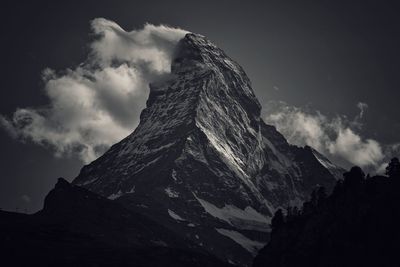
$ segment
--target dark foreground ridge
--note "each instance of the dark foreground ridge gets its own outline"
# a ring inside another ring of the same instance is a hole
[[[294,208],[289,209],[285,217],[281,210],[277,211],[272,222],[273,228],[269,244],[260,251],[254,262],[253,267],[300,267],[305,266],[309,267],[384,266],[400,266],[399,252],[400,236],[400,164],[396,157],[389,165],[387,172],[389,177],[383,176],[365,177],[361,169],[354,166],[350,171],[344,174],[344,180],[339,181],[330,196],[326,197],[323,189],[319,189],[312,194],[310,201],[305,202],[301,211]]]
[[[164,227],[145,217],[125,208],[113,201],[109,200],[80,187],[71,185],[65,180],[60,178],[54,189],[46,197],[44,209],[33,215],[28,215],[10,212],[0,211],[0,246],[2,266],[161,266],[216,266],[229,266],[185,241],[178,238]]]

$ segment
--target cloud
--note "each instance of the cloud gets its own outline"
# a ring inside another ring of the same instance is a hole
[[[351,126],[354,128],[356,128],[361,129],[363,125],[362,121],[365,115],[366,111],[368,107],[368,104],[362,102],[358,102],[357,105],[356,105],[359,110],[359,112],[352,121],[350,121]]]
[[[169,72],[171,64],[172,54],[176,44],[188,32],[181,29],[167,27],[162,25],[156,26],[147,23],[142,30],[127,32],[122,29],[119,25],[112,21],[101,18],[92,21],[92,31],[101,38],[91,44],[92,51],[92,55],[97,59],[98,63],[108,66],[115,61],[127,61],[148,70],[152,72],[161,73]]]
[[[357,105],[357,106],[360,110],[360,112],[358,116],[358,118],[362,119],[366,110],[368,107],[368,105],[366,103],[360,102]]]
[[[290,143],[301,146],[308,145],[313,147],[337,162],[347,164],[357,165],[363,167],[371,168],[375,170],[381,170],[383,162],[393,155],[393,152],[399,145],[383,145],[373,139],[363,138],[358,132],[362,127],[362,119],[368,106],[366,103],[359,102],[357,106],[360,110],[359,114],[352,120],[343,115],[330,118],[318,111],[312,111],[308,108],[302,108],[290,106],[283,102],[272,102],[267,105],[268,109],[264,120],[268,123],[276,126],[278,130],[287,138]]]
[[[41,145],[51,147],[57,156],[78,154],[81,159],[86,162],[92,161],[100,155],[109,147],[131,133],[138,123],[140,112],[144,107],[148,94],[148,83],[169,73],[174,50],[177,43],[188,32],[181,29],[147,24],[141,29],[128,32],[112,21],[101,18],[96,18],[91,23],[92,31],[96,37],[90,45],[91,50],[86,61],[73,68],[58,72],[48,68],[43,71],[44,91],[50,102],[47,106],[31,108],[18,108],[10,119],[0,115],[0,125],[9,132],[12,136],[21,140],[29,140]]]
[[[328,143],[328,152],[333,155],[337,155],[347,160],[353,164],[361,166],[378,166],[381,161],[385,158],[383,153],[382,146],[375,140],[371,139],[361,140],[363,139],[349,128],[338,128],[337,131],[337,135],[336,139]]]

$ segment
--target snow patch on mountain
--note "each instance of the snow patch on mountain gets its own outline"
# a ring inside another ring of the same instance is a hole
[[[96,178],[91,179],[80,184],[77,185],[82,186],[84,186],[92,183],[96,181],[97,180],[98,180],[97,176]]]
[[[215,136],[213,132],[209,130],[201,124],[199,123],[196,125],[204,132],[211,144],[220,154],[223,159],[224,159],[228,166],[231,166],[232,170],[236,172],[239,176],[247,176],[241,166],[241,165],[245,164],[241,161],[241,159],[236,156],[232,149],[226,142],[222,141],[216,136]]]
[[[309,148],[312,150],[312,153],[314,156],[322,166],[326,168],[336,179],[338,179],[342,178],[342,177],[344,170],[330,162],[326,157],[314,149],[313,148]]]
[[[323,165],[325,168],[330,169],[335,169],[338,167],[334,165],[326,159],[327,158],[322,157],[320,153],[317,153],[314,149],[313,154],[322,166]]]
[[[164,188],[166,189],[164,190],[167,195],[171,198],[177,198],[179,197],[179,193],[169,187],[166,187],[168,188]]]
[[[113,200],[114,200],[122,196],[123,194],[121,190],[120,190],[116,193],[114,193],[108,196],[108,199]]]
[[[222,235],[223,235],[231,239],[240,245],[254,256],[255,256],[260,249],[265,246],[265,243],[264,243],[257,241],[252,240],[248,238],[242,234],[236,231],[219,228],[214,229]]]
[[[130,194],[135,193],[135,188],[137,187],[133,186],[129,191],[124,194]]]
[[[178,221],[187,221],[181,217],[173,211],[169,209],[168,208],[168,213],[170,217]]]
[[[233,205],[224,205],[224,207],[220,208],[207,201],[195,196],[198,201],[207,213],[214,217],[226,222],[231,225],[239,229],[248,230],[268,231],[269,229],[270,219],[261,214],[251,207],[247,206],[244,210],[237,207]]]

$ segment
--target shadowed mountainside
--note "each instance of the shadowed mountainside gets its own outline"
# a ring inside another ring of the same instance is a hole
[[[4,266],[183,266],[230,266],[204,252],[195,245],[191,245],[188,241],[182,240],[161,225],[139,214],[125,208],[116,202],[109,200],[80,187],[72,185],[60,177],[55,187],[46,197],[44,209],[33,215],[0,211],[0,249]]]

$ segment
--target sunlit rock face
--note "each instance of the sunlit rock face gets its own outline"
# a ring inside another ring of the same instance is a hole
[[[130,208],[162,223],[177,234],[189,239],[225,261],[241,265],[249,265],[254,255],[267,241],[271,216],[277,208],[300,204],[318,184],[330,188],[341,173],[340,169],[316,151],[309,147],[301,148],[288,144],[284,137],[272,126],[265,124],[260,117],[261,106],[254,94],[250,81],[241,67],[221,50],[201,35],[187,34],[178,44],[170,76],[162,81],[150,85],[150,92],[146,108],[142,111],[139,125],[133,133],[112,147],[101,157],[83,168],[73,183],[124,204]]]

